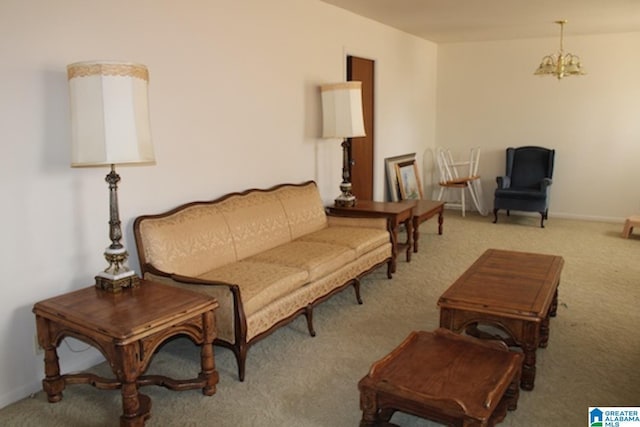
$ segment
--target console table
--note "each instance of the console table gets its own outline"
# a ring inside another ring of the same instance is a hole
[[[118,293],[109,293],[92,286],[36,303],[33,309],[36,319],[38,341],[44,350],[45,376],[42,389],[47,393],[49,403],[62,400],[62,392],[67,384],[90,384],[99,389],[113,390],[121,389],[123,413],[120,419],[120,426],[142,426],[150,416],[151,401],[149,397],[138,392],[139,386],[158,385],[174,390],[201,388],[204,395],[214,395],[218,381],[212,344],[215,337],[214,311],[219,305],[214,298],[195,292],[142,280],[139,287],[125,289]],[[159,375],[143,376],[157,348],[168,339],[181,334],[185,335],[200,346],[201,371],[195,379],[177,380]],[[58,360],[57,347],[66,336],[73,337],[97,348],[105,356],[115,375],[115,379],[104,378],[89,373],[61,374]]]
[[[406,258],[409,263],[411,259],[411,255],[413,232],[413,209],[416,205],[415,201],[397,202],[380,202],[364,200],[357,200],[356,206],[346,207],[330,206],[326,208],[330,213],[336,215],[367,217],[380,217],[388,219],[391,228],[392,246],[392,273],[396,273],[396,260],[399,249],[406,247]],[[400,224],[404,224],[407,232],[407,241],[403,243],[398,242],[398,229]]]

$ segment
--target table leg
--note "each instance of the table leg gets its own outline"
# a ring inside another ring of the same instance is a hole
[[[551,306],[550,307],[549,314],[551,317],[555,317],[557,313],[558,299],[558,289],[556,288],[552,302]]]
[[[137,350],[139,342],[135,342],[130,344],[116,348],[119,365],[113,367],[114,372],[121,383],[121,390],[123,413],[120,419],[120,427],[140,427],[144,426],[145,420],[150,417],[151,401],[148,396],[139,393],[137,381],[141,373],[142,368]]]
[[[510,411],[513,411],[517,409],[517,405],[519,397],[519,383],[521,376],[520,371],[514,378],[506,392],[506,397],[508,400],[508,405],[507,409]]]
[[[395,273],[397,268],[397,257],[398,235],[398,226],[394,225],[391,230],[392,248],[391,272],[391,273]]]
[[[548,346],[549,335],[550,329],[549,327],[550,323],[550,318],[548,314],[543,320],[540,325],[540,340],[539,347],[544,348]]]
[[[419,217],[415,215],[412,219],[413,231],[413,252],[416,253],[418,252],[419,230],[419,224],[420,226]]]
[[[533,390],[536,372],[536,350],[537,346],[529,344],[524,344],[522,348],[524,356],[524,360],[522,369],[521,388],[529,391]]]
[[[366,388],[361,390],[360,401],[360,405],[363,412],[362,418],[360,422],[360,427],[373,427],[378,425],[379,420],[377,414],[378,410],[376,400],[376,395],[375,391]]]
[[[409,217],[404,223],[405,225],[407,237],[407,241],[406,243],[407,247],[406,252],[406,260],[407,262],[411,262],[411,257],[413,246],[413,234],[414,230],[412,217]]]
[[[444,210],[443,207],[439,210],[438,215],[438,234],[441,235],[443,234],[443,224],[444,220],[443,213]]]
[[[60,401],[63,396],[62,392],[65,387],[65,381],[60,375],[59,359],[57,353],[57,349],[55,344],[52,339],[50,332],[50,321],[40,316],[36,316],[36,322],[38,341],[44,350],[45,378],[42,382],[44,392],[46,392],[49,403],[54,403]]]
[[[202,390],[202,394],[210,396],[216,393],[216,385],[219,379],[215,364],[213,344],[215,337],[214,315],[213,310],[202,314],[203,324],[203,343],[201,347],[201,369],[200,378],[205,379],[205,385]]]

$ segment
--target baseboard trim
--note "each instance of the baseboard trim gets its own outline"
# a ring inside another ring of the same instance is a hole
[[[557,212],[549,212],[548,217],[551,218],[566,219],[586,221],[613,223],[624,223],[626,217],[615,217],[591,215],[586,215],[573,213]],[[516,216],[538,217],[541,215],[535,212],[513,211],[512,210],[511,215]],[[460,207],[452,204],[445,204],[445,210],[455,210],[460,211]],[[472,212],[478,214],[477,210],[473,209],[465,209],[468,213]],[[493,216],[492,211],[490,211],[488,216]],[[503,209],[498,213],[504,213]]]

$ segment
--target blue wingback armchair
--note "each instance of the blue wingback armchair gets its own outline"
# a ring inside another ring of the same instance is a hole
[[[506,175],[497,177],[497,186],[494,199],[494,223],[497,223],[497,214],[500,209],[505,209],[508,216],[511,210],[539,212],[541,216],[540,226],[544,229],[544,221],[548,215],[549,197],[554,165],[555,150],[532,146],[526,146],[517,148],[509,147],[506,152]]]

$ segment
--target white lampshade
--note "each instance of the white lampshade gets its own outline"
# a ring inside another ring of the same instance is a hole
[[[363,117],[361,87],[362,83],[358,81],[345,82],[323,85],[321,87],[321,93],[323,112],[323,138],[341,138],[360,137],[365,136]]]
[[[70,95],[72,135],[72,166],[86,166],[131,163],[154,162],[154,153],[151,140],[147,89],[149,77],[147,67],[139,64],[107,61],[76,62],[67,66]]]

